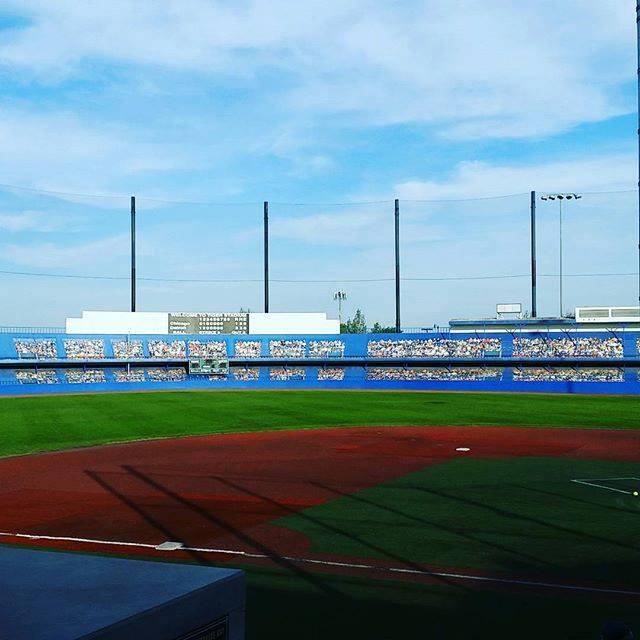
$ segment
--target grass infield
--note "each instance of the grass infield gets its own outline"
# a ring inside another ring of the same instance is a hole
[[[0,398],[0,456],[4,456],[142,439],[232,432],[372,425],[511,425],[535,427],[566,427],[632,429],[640,427],[640,401],[635,397],[567,395],[320,391],[222,391],[204,392],[131,393],[11,398]]]

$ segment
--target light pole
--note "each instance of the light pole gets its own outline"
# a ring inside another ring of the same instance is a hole
[[[342,302],[347,299],[347,293],[343,291],[336,291],[333,296],[334,300],[338,302],[339,316],[339,320],[340,326],[342,323]]]
[[[638,152],[638,167],[640,171],[640,1],[636,1],[636,20],[637,70],[637,84],[638,110],[637,117],[638,126],[637,130]],[[638,188],[638,272],[638,303],[640,307],[640,175],[639,173]]]
[[[558,200],[559,206],[559,302],[560,312],[559,317],[563,318],[563,237],[562,233],[563,229],[562,220],[562,204],[563,200],[582,199],[581,195],[573,193],[557,193],[553,194],[545,194],[540,198],[545,201],[549,200],[553,201]]]

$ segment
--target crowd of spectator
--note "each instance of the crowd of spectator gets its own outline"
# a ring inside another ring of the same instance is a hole
[[[368,367],[366,371],[366,380],[373,381],[475,381],[487,380],[498,381],[503,378],[503,367]],[[624,382],[624,369],[615,367],[521,367],[513,369],[513,380],[523,382]],[[73,384],[107,382],[107,369],[68,369],[59,374],[54,369],[17,369],[14,375],[19,384],[54,384],[66,381]],[[183,381],[187,379],[185,369],[176,367],[164,368],[151,368],[111,369],[115,383],[155,381]],[[268,370],[271,381],[305,380],[307,374],[304,367],[275,367]],[[317,381],[342,381],[346,378],[345,367],[322,367],[317,370]],[[232,378],[237,381],[249,381],[258,380],[260,376],[260,367],[231,368]],[[228,380],[228,374],[210,374],[207,379],[212,382]],[[640,381],[640,369],[636,375]]]
[[[273,381],[304,380],[306,375],[304,368],[292,368],[270,368],[270,379]]]
[[[340,381],[344,380],[345,374],[345,368],[318,368],[318,381]]]
[[[34,359],[53,359],[57,358],[57,352],[56,341],[53,339],[15,339],[14,343],[18,358]]]
[[[259,380],[260,370],[258,367],[247,367],[245,368],[233,368],[232,373],[235,380],[242,381]]]
[[[235,356],[239,358],[261,358],[261,341],[239,341],[235,343]]]
[[[20,384],[55,384],[59,382],[56,370],[46,370],[40,369],[38,370],[16,370],[16,378]]]
[[[100,383],[106,381],[104,369],[68,369],[64,371],[68,383],[74,384],[85,383]]]
[[[486,353],[499,354],[501,350],[501,341],[497,338],[439,339],[395,340],[390,339],[374,340],[368,341],[367,352],[369,357],[378,358],[466,358],[483,357]]]
[[[114,370],[114,375],[115,381],[119,383],[130,382],[145,382],[145,373],[144,369],[140,368],[133,368],[128,370],[126,369],[118,369]]]
[[[149,356],[152,358],[161,359],[182,359],[186,358],[186,345],[184,341],[176,340],[177,341],[154,340],[150,340],[148,343]]]
[[[184,369],[175,367],[177,368],[148,368],[147,373],[149,380],[156,382],[173,381],[182,381],[186,379],[186,373]]]
[[[376,367],[367,369],[367,379],[375,381],[421,381],[425,380],[448,381],[468,381],[491,380],[501,380],[504,371],[500,368],[455,367],[451,368],[392,368]]]
[[[192,340],[188,342],[189,355],[193,357],[208,358],[226,358],[227,354],[226,343],[223,341],[202,341]]]
[[[321,340],[317,341],[309,341],[309,355],[314,358],[333,357],[344,357],[345,343],[340,340]]]
[[[517,381],[535,381],[554,382],[558,381],[571,382],[621,382],[624,380],[623,369],[617,368],[554,368],[525,367],[521,368],[515,368],[513,372],[513,378]]]
[[[113,340],[112,344],[114,356],[117,359],[127,359],[144,358],[143,344],[141,340]]]
[[[305,357],[306,344],[304,340],[271,340],[269,343],[269,351],[271,356],[277,358],[301,358]]]
[[[84,360],[97,359],[104,359],[104,341],[101,339],[66,339],[64,342],[64,347],[67,358],[72,359]]]
[[[589,358],[621,358],[623,354],[623,345],[620,339],[615,337],[603,338],[585,337],[577,338],[569,337],[553,338],[541,337],[539,338],[514,338],[513,347],[513,356],[524,358],[582,357]]]

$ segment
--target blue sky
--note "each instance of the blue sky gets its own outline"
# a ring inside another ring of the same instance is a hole
[[[403,199],[403,275],[409,278],[521,275],[528,271],[528,191],[581,191],[586,195],[566,216],[565,306],[636,303],[637,294],[634,276],[583,277],[583,273],[630,273],[637,270],[635,228],[636,139],[635,20],[633,0],[403,0],[355,0],[135,1],[3,0],[0,13],[0,183],[65,193],[139,196],[140,275],[147,278],[228,280],[220,283],[140,282],[140,307],[144,310],[230,310],[261,307],[261,283],[229,280],[260,280],[260,201],[271,200],[273,221],[272,271],[274,279],[327,281],[274,283],[272,309],[335,312],[331,294],[339,287],[349,292],[348,311],[361,306],[370,321],[393,321],[392,282],[349,282],[393,277],[392,199]],[[0,188],[0,271],[127,277],[127,197],[84,198]],[[128,302],[127,281],[43,278],[1,274],[0,324],[57,324],[84,309],[125,309]],[[527,278],[481,281],[408,281],[404,284],[403,319],[406,325],[441,323],[454,316],[489,316],[496,302],[528,302]],[[557,311],[557,207],[540,203],[540,253],[542,313]],[[407,201],[484,198],[504,194],[524,194],[507,199],[441,203]],[[166,201],[220,203],[215,205],[170,204]]]

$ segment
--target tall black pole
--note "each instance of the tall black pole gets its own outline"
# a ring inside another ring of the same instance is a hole
[[[131,203],[130,207],[131,215],[131,312],[136,312],[136,218],[136,203],[135,196],[131,196]]]
[[[400,303],[400,252],[399,233],[400,229],[399,224],[400,209],[399,204],[399,199],[395,199],[395,210],[394,214],[395,220],[395,319],[396,331],[398,334],[401,330]]]
[[[263,207],[264,215],[264,312],[269,313],[269,208],[268,201],[264,201]]]
[[[531,190],[530,212],[531,210],[531,229],[530,233],[531,237],[531,315],[533,318],[537,317],[537,276],[536,253],[536,192]]]
[[[636,4],[637,48],[637,68],[638,90],[638,127],[637,131],[638,139],[638,156],[639,172],[640,172],[640,0]],[[638,273],[638,303],[640,307],[640,173],[639,173],[638,190]]]

